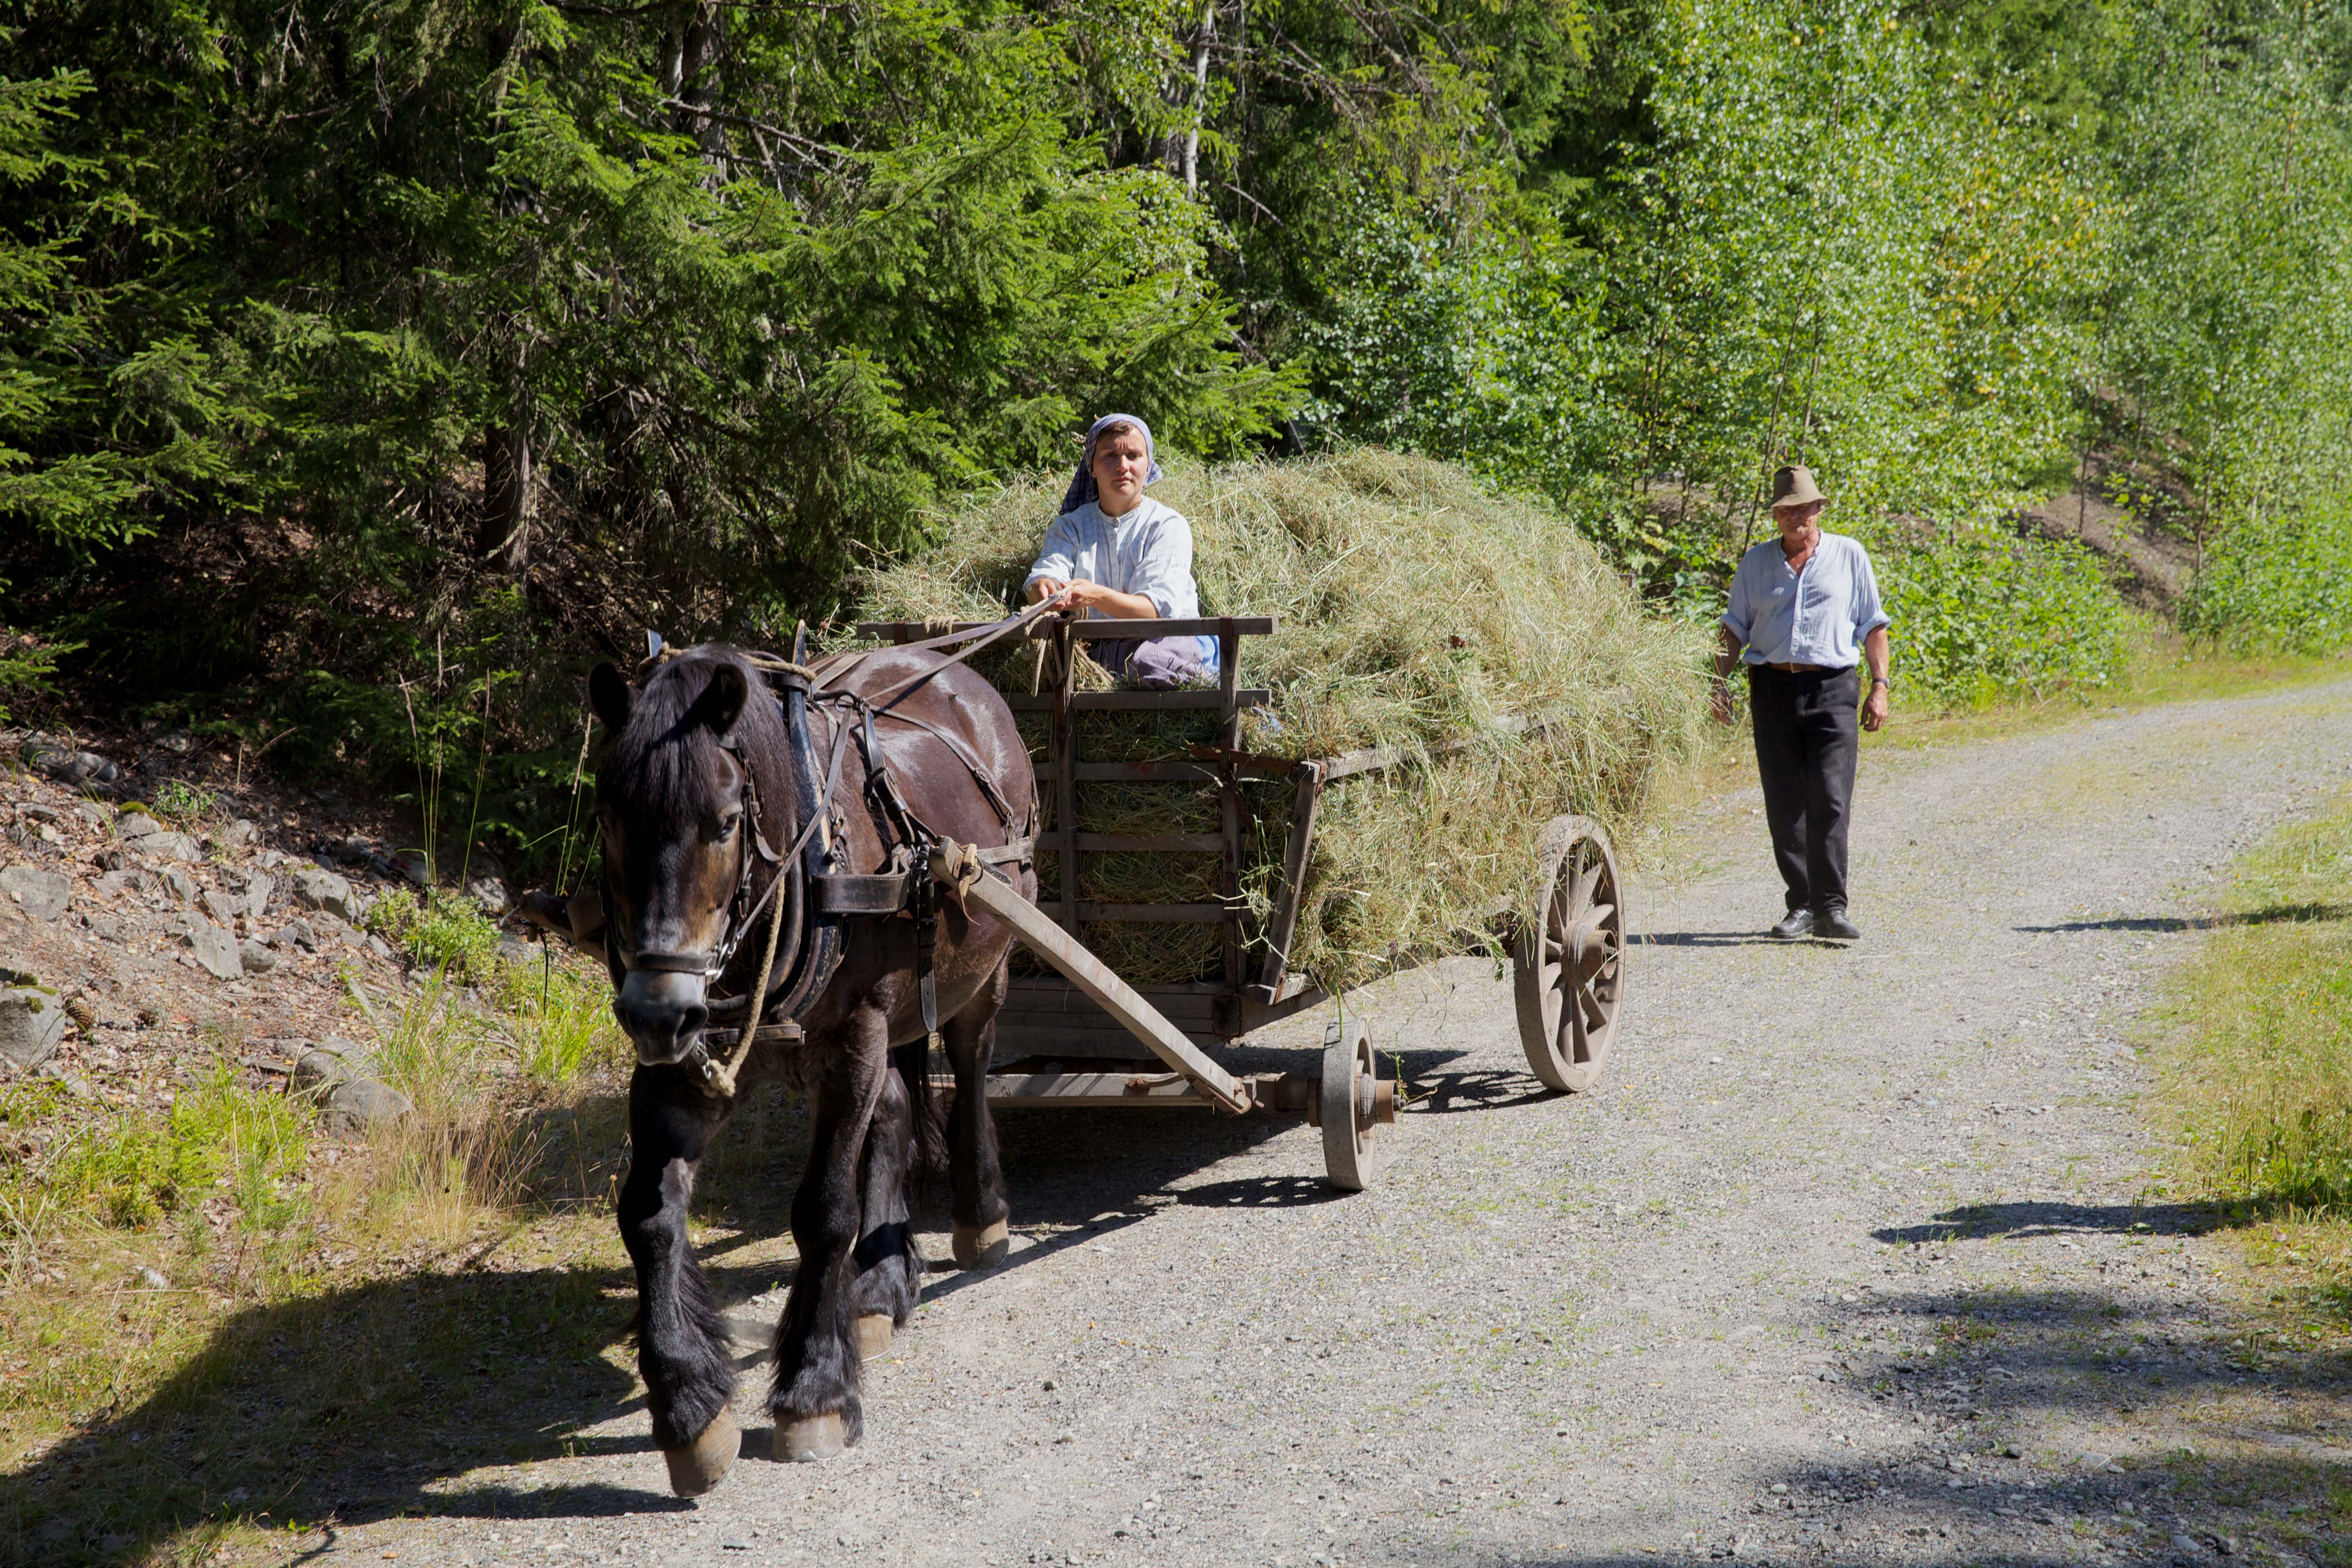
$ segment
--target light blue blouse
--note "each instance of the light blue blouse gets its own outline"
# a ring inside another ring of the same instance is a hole
[[[1149,597],[1162,619],[1181,619],[1199,616],[1197,590],[1192,572],[1192,541],[1188,521],[1180,513],[1147,496],[1119,518],[1107,518],[1093,500],[1060,516],[1053,522],[1024,586],[1041,578],[1089,581],[1122,593]],[[1202,661],[1213,673],[1220,668],[1216,638],[1195,637]],[[1136,621],[1136,636],[1150,638],[1150,621]]]

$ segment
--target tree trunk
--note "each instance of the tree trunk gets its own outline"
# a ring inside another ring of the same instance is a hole
[[[716,59],[724,43],[724,17],[715,0],[701,0],[677,12],[677,26],[661,38],[658,71],[661,89],[673,106],[673,124],[679,132],[693,137],[721,178],[727,148],[724,124],[703,110],[716,106],[715,83],[705,79],[705,71]]]
[[[1206,83],[1211,55],[1216,31],[1216,0],[1204,0],[1201,24],[1192,44],[1191,62],[1193,82],[1191,121],[1184,134],[1181,168],[1186,188],[1189,195],[1197,195],[1199,187],[1198,159],[1201,123],[1205,113]]]
[[[476,540],[477,558],[508,576],[519,576],[528,564],[537,510],[532,434],[525,419],[490,428],[485,436],[485,481],[484,500]]]

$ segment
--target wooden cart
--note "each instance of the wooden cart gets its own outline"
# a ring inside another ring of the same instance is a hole
[[[1331,999],[1287,968],[1286,958],[1301,918],[1304,877],[1324,795],[1347,781],[1407,763],[1405,754],[1380,748],[1301,762],[1252,755],[1240,750],[1242,713],[1270,702],[1269,692],[1238,687],[1241,638],[1276,633],[1275,618],[1237,616],[1150,622],[1152,637],[1204,636],[1219,639],[1223,677],[1218,690],[1076,690],[1074,641],[1134,635],[1135,622],[1050,616],[1027,628],[1030,637],[1053,643],[1048,690],[1007,693],[1014,711],[1048,715],[1048,752],[1034,767],[1053,822],[1039,842],[1058,856],[1058,895],[1030,906],[991,880],[973,893],[1009,921],[1057,973],[1016,975],[997,1022],[996,1070],[987,1081],[992,1107],[1198,1107],[1306,1113],[1322,1131],[1328,1180],[1340,1190],[1360,1190],[1377,1178],[1386,1152],[1378,1129],[1395,1118],[1395,1082],[1381,1079],[1371,1039],[1357,1010],[1328,1027],[1318,1071],[1234,1076],[1218,1060],[1261,1028]],[[1598,1079],[1613,1039],[1623,985],[1625,910],[1612,846],[1599,824],[1565,815],[1547,823],[1534,849],[1541,867],[1542,906],[1509,919],[1520,1042],[1532,1072],[1555,1091],[1583,1090]],[[1220,978],[1131,988],[1083,946],[1078,933],[1090,921],[1208,923],[1223,927]],[[1079,829],[1077,785],[1170,781],[1216,785],[1222,826],[1216,834],[1108,835]],[[1079,898],[1084,856],[1119,853],[1221,856],[1218,901],[1172,904],[1111,904]],[[1079,753],[1074,715],[1089,710],[1214,710],[1218,739],[1181,762],[1089,761]],[[1244,802],[1244,784],[1288,784],[1294,792],[1279,886],[1263,923],[1253,922],[1240,891],[1255,817]],[[861,625],[861,633],[896,644],[991,628],[992,623],[886,622]],[[1137,1064],[1157,1058],[1169,1071],[1138,1072]]]

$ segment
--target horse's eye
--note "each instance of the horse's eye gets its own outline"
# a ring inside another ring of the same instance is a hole
[[[740,826],[741,814],[738,812],[728,815],[720,820],[716,836],[717,841],[723,843],[731,839]]]

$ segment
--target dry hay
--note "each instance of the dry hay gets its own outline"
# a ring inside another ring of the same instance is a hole
[[[1621,830],[1641,816],[1658,764],[1689,750],[1700,723],[1705,630],[1656,620],[1559,513],[1536,499],[1497,494],[1454,465],[1365,448],[1303,461],[1206,466],[1175,459],[1152,495],[1191,519],[1203,615],[1276,615],[1278,636],[1244,639],[1241,684],[1272,689],[1274,709],[1244,717],[1244,747],[1281,758],[1326,757],[1369,745],[1401,749],[1412,764],[1344,780],[1325,795],[1292,963],[1328,989],[1358,985],[1399,960],[1481,943],[1496,909],[1532,905],[1535,834],[1551,815],[1577,810]],[[946,523],[935,549],[867,574],[859,619],[995,618],[1013,604],[1058,499],[1059,477],[1019,481]],[[1214,927],[1093,925],[1084,939],[1112,967],[1139,984],[1217,975],[1219,943]],[[1084,787],[1078,811],[1087,832],[1215,832],[1213,793],[1158,784]],[[1213,735],[1213,720],[1197,712],[1079,713],[1074,720],[1082,759],[1139,760],[1178,756]],[[1213,856],[1087,856],[1082,891],[1120,902],[1197,902],[1214,880]],[[1244,897],[1263,914],[1278,882],[1290,804],[1287,785],[1253,788],[1250,814],[1262,826],[1244,872]],[[1032,689],[1034,647],[984,657],[981,667],[1008,689]],[[1506,733],[1505,721],[1532,715],[1549,721],[1536,739]],[[1024,714],[1024,731],[1043,756],[1043,724]]]

